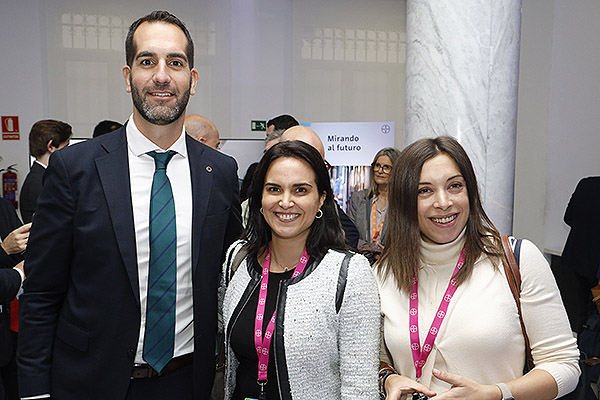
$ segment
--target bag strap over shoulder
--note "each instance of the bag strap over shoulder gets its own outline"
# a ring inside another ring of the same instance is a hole
[[[336,302],[335,300],[336,308],[336,313],[339,313],[343,301],[344,295],[347,279],[348,269],[350,260],[353,255],[354,254],[348,251],[345,255],[340,268],[338,279],[336,294]]]
[[[526,355],[527,369],[530,370],[534,368],[534,364],[529,339],[526,330],[522,315],[520,299],[521,283],[521,276],[518,262],[516,257],[520,258],[520,250],[521,240],[515,240],[514,245],[514,250],[507,235],[503,235],[501,239],[504,254],[508,264],[503,262],[505,273],[509,286],[517,307],[520,323],[526,346]]]
[[[241,243],[232,249],[229,255],[228,260],[229,267],[226,274],[225,281],[227,287],[231,279],[239,267],[241,263],[248,253],[245,243]],[[240,249],[236,252],[236,249]],[[235,253],[235,256],[232,255]]]

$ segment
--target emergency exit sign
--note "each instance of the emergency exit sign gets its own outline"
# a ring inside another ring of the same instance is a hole
[[[263,120],[252,120],[251,123],[251,131],[259,131],[266,132],[267,127],[266,125],[267,121]]]
[[[18,116],[1,116],[0,120],[2,133],[2,140],[20,140],[19,120]]]

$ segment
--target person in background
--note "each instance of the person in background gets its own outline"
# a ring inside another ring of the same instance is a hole
[[[259,163],[254,163],[249,166],[245,176],[240,187],[240,196],[242,200],[241,206],[242,222],[244,228],[247,224],[249,213],[248,203],[249,201],[249,189],[252,184],[253,170],[251,174],[250,171],[252,166]],[[283,129],[276,129],[270,133],[264,138],[265,144],[265,149],[263,154],[271,147],[279,142],[284,131]]]
[[[377,358],[380,336],[380,321],[377,288],[368,261],[362,256],[347,250],[326,168],[319,153],[309,144],[294,140],[276,144],[265,153],[258,166],[251,195],[249,221],[242,240],[233,244],[223,271],[223,286],[228,282],[223,308],[227,356],[226,379],[226,399],[300,399],[304,400],[377,399]],[[231,262],[242,248],[247,252],[233,276]]]
[[[600,252],[596,246],[600,243],[600,214],[590,211],[595,209],[596,202],[600,195],[600,176],[582,178],[578,184],[570,199],[564,215],[564,222],[571,228],[561,256],[561,262],[567,269],[577,287],[573,294],[576,300],[577,311],[574,329],[580,334],[587,318],[595,309],[590,289],[600,284]]]
[[[95,138],[114,131],[118,129],[123,126],[122,124],[116,121],[107,120],[103,120],[96,125],[93,132],[92,137]]]
[[[265,137],[265,148],[264,152],[265,152],[271,147],[275,144],[279,142],[281,139],[282,134],[285,132],[285,129],[275,129]]]
[[[15,358],[17,346],[18,309],[15,298],[25,278],[23,267],[23,254],[27,245],[31,223],[23,225],[18,217],[13,204],[7,200],[0,198],[0,399],[7,400],[19,400],[18,390],[17,367]]]
[[[195,114],[190,114],[185,117],[185,127],[187,134],[188,134],[198,141],[216,150],[218,150],[220,146],[220,139],[218,130],[214,124],[208,119],[202,116]]]
[[[47,171],[28,245],[25,267],[27,277],[20,298],[20,320],[18,357],[20,396],[25,399],[49,397],[64,400],[206,400],[211,392],[215,370],[215,336],[217,328],[217,289],[225,251],[241,232],[236,162],[233,158],[208,148],[184,133],[184,118],[189,96],[194,95],[198,80],[191,35],[181,20],[167,11],[155,11],[131,23],[125,42],[126,64],[122,70],[126,91],[132,95],[133,111],[125,126],[114,132],[54,153]]]
[[[403,150],[393,168],[388,191],[388,211],[389,229],[385,248],[376,268],[380,292],[384,339],[381,357],[380,385],[389,400],[405,399],[414,392],[437,399],[491,400],[510,399],[553,399],[571,392],[577,385],[579,373],[579,354],[556,283],[545,258],[533,243],[523,239],[519,253],[519,267],[521,276],[520,301],[523,320],[530,343],[535,368],[523,375],[526,348],[516,303],[501,265],[506,262],[500,235],[482,208],[473,166],[462,146],[451,136],[418,140]]]
[[[24,182],[22,187],[19,201],[22,220],[26,223],[31,222],[36,209],[37,200],[42,188],[42,178],[49,162],[50,155],[57,150],[68,146],[72,133],[72,128],[68,123],[50,119],[37,121],[32,127],[29,134],[29,148],[30,154],[35,160]]]
[[[299,125],[299,123],[293,116],[286,114],[282,114],[267,121],[267,125],[266,136],[268,136],[275,130],[285,130],[295,126]]]
[[[379,150],[373,160],[370,170],[370,183],[369,188],[353,193],[349,202],[348,215],[357,227],[360,235],[357,249],[369,259],[373,264],[381,253],[387,229],[386,215],[388,206],[388,185],[393,166],[400,153],[396,148],[389,147]]]
[[[252,189],[252,179],[258,165],[258,162],[253,162],[255,163],[250,164],[247,170],[242,183],[240,191],[240,198],[242,202],[246,201],[249,197]]]

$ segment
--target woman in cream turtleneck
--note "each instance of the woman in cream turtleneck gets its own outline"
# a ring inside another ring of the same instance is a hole
[[[504,257],[499,233],[482,209],[473,167],[465,151],[455,139],[445,136],[432,139],[422,139],[406,148],[396,163],[390,180],[388,217],[389,221],[388,239],[382,258],[376,266],[384,321],[384,344],[381,359],[380,387],[390,400],[418,398],[491,400],[512,399],[522,400],[553,399],[575,389],[579,374],[578,360],[579,355],[556,284],[544,257],[531,242],[524,240],[520,250],[520,269],[522,281],[520,298],[523,318],[531,346],[535,368],[524,375],[525,345],[516,306],[501,265]]]

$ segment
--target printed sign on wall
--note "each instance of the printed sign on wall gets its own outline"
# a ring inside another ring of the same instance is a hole
[[[1,116],[2,138],[4,140],[20,140],[19,127],[19,120],[18,116]]]
[[[302,124],[309,127],[317,133],[323,142],[325,149],[326,159],[330,164],[335,166],[350,165],[358,166],[359,165],[366,166],[370,165],[373,160],[374,155],[383,148],[388,147],[394,147],[395,131],[394,126],[394,122],[343,122],[341,123],[316,123]]]

